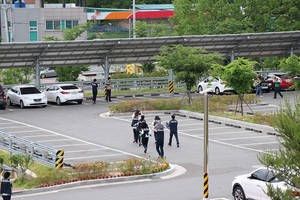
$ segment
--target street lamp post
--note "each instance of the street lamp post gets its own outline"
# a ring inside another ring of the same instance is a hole
[[[209,198],[209,193],[208,186],[209,186],[208,182],[209,178],[208,173],[208,136],[208,99],[208,95],[207,93],[212,91],[212,88],[209,88],[205,90],[200,92],[200,94],[204,94],[204,163],[203,170],[204,168],[203,186],[203,200],[208,200]]]

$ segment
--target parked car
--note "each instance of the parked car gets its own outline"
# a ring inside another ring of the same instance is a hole
[[[212,88],[212,91],[216,94],[218,95],[224,93],[233,93],[234,91],[234,89],[232,88],[226,87],[226,82],[222,81],[220,78],[214,77],[209,77],[199,82],[197,89],[198,87],[198,92],[200,92],[207,89],[208,88]]]
[[[40,78],[44,79],[43,78],[53,77],[57,77],[57,75],[54,68],[50,67],[49,68],[45,68],[45,70],[43,67],[40,71]]]
[[[22,108],[33,106],[37,106],[46,107],[47,105],[47,96],[46,98],[45,94],[41,93],[39,89],[34,86],[30,85],[19,85],[17,86],[13,86],[9,89],[7,93],[7,97],[6,102],[7,100],[7,105],[14,105],[12,104],[18,105]]]
[[[294,85],[293,84],[294,77],[291,77],[286,74],[288,73],[282,72],[276,72],[272,73],[269,73],[266,78],[266,80],[270,81],[272,86],[271,86],[273,90],[274,88],[274,76],[278,76],[277,77],[281,78],[280,88],[283,89],[290,89],[290,87]]]
[[[98,81],[101,80],[105,80],[105,73],[103,72],[84,72],[80,74],[79,75],[77,78],[78,81],[87,81],[91,82],[94,80],[92,79],[97,79]]]
[[[232,183],[232,194],[234,198],[234,200],[244,200],[248,199],[261,200],[271,200],[271,198],[266,194],[267,190],[267,184],[271,184],[274,188],[279,188],[284,191],[288,189],[290,189],[292,193],[296,196],[299,196],[299,190],[295,188],[289,187],[284,181],[274,175],[277,174],[272,170],[266,167],[261,167],[248,174],[240,175],[235,177]]]
[[[0,85],[0,109],[3,110],[6,108],[6,96],[1,84]]]
[[[45,96],[46,95],[48,102],[54,102],[58,105],[60,105],[63,103],[73,101],[77,102],[78,104],[82,104],[84,98],[83,94],[83,90],[72,84],[56,84],[51,86],[44,91]]]

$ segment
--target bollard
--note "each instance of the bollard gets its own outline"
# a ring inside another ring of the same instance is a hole
[[[168,88],[169,86],[169,93],[174,93],[174,82],[173,81],[169,81]]]

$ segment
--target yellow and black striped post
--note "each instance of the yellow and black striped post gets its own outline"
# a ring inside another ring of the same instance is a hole
[[[169,93],[174,93],[174,82],[173,81],[169,81],[168,85],[169,89]]]
[[[64,161],[64,157],[63,159],[64,154],[64,150],[59,150],[56,152],[55,167],[56,169],[60,169],[63,167]]]
[[[107,88],[105,86],[104,91],[104,96],[106,99],[107,93]]]
[[[203,196],[203,200],[208,199],[209,195],[209,193],[208,186],[209,188],[208,181],[208,173],[205,173],[204,176],[203,183],[204,181],[203,193],[204,191]]]

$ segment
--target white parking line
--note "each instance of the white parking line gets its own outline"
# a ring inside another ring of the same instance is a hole
[[[21,131],[10,131],[10,133],[21,133],[34,132],[38,132],[41,130],[23,130]]]
[[[108,154],[110,155],[105,155],[91,156],[80,157],[70,158],[64,158],[65,161],[72,160],[84,159],[95,158],[108,157],[117,156],[121,156],[119,155],[123,156],[125,154]]]
[[[29,126],[12,126],[10,127],[1,127],[1,129],[14,129],[27,127]]]
[[[69,153],[67,154],[71,153],[84,152],[89,151],[87,152],[92,151],[101,151],[105,149],[99,149],[101,148],[97,149],[92,149],[80,150],[68,151],[70,150],[66,151]]]
[[[223,129],[228,129],[232,127],[210,127],[209,130]],[[200,127],[202,128],[192,129],[184,129],[184,131],[189,131],[200,130],[204,130],[204,128]]]
[[[50,142],[63,141],[70,141],[74,139],[70,138],[65,138],[67,139],[63,139],[49,140],[42,140],[36,141],[37,143]]]
[[[263,136],[260,136],[246,137],[230,138],[222,139],[217,139],[220,141],[235,140],[251,139],[256,138],[270,138],[273,136],[267,135]]]
[[[221,135],[233,134],[240,133],[253,133],[253,131],[234,131],[236,132],[233,131],[231,132],[227,132],[217,133],[213,133],[209,132],[209,134],[210,136]]]
[[[0,121],[1,120],[14,123],[20,125],[21,125],[24,127],[29,127],[33,128],[50,133],[55,134],[53,135],[64,137],[68,139],[66,140],[73,140],[79,142],[81,142],[87,145],[91,145],[95,147],[103,148],[103,149],[112,151],[120,153],[121,154],[112,154],[107,156],[114,156],[125,155],[140,158],[144,158],[141,156],[137,155],[127,152],[117,149],[112,148],[94,143],[86,141],[73,137],[65,135],[52,131],[35,126],[20,122],[13,120],[8,119],[0,117]],[[75,158],[73,159],[80,159],[79,157]],[[87,157],[82,157],[81,159],[83,158],[89,158]],[[74,146],[74,144],[71,144],[71,146]],[[100,155],[99,157],[101,157]],[[1,128],[2,130],[2,127]]]
[[[249,146],[258,145],[271,144],[278,144],[278,142],[266,142],[262,143],[255,143],[241,144],[238,145],[242,146]]]
[[[32,138],[39,137],[37,138],[42,137],[56,137],[56,136],[52,134],[50,135],[36,135],[24,136],[21,137],[25,138]]]
[[[78,144],[69,144],[61,145],[57,145],[51,146],[55,148],[64,147],[77,146],[91,145],[86,143],[85,143],[82,143]]]

